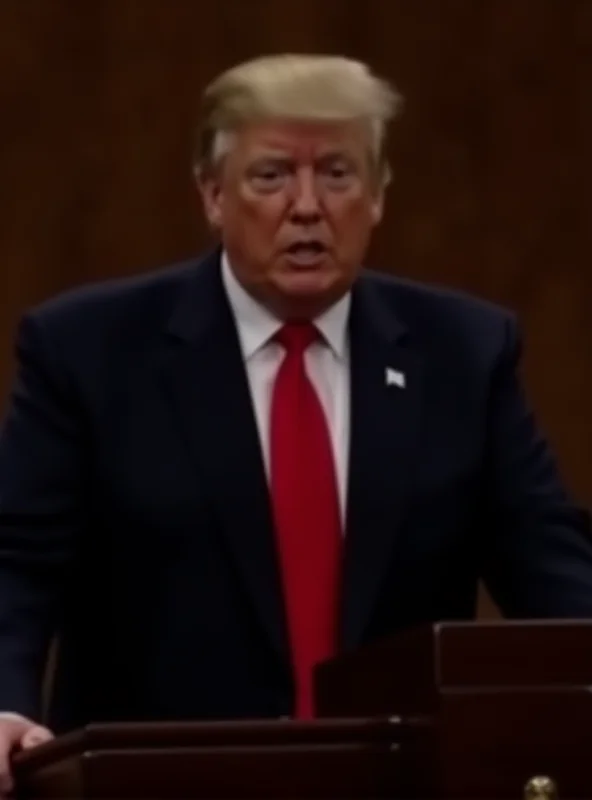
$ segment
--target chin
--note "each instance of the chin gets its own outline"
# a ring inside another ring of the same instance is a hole
[[[311,272],[307,273],[303,272],[295,275],[285,276],[276,282],[276,296],[283,308],[283,315],[292,313],[309,317],[321,313],[340,298],[349,288],[341,281],[336,281],[329,276]]]
[[[334,290],[336,282],[331,276],[321,270],[295,271],[288,274],[284,274],[277,283],[278,289],[287,296],[291,295],[298,296],[311,296],[311,297],[324,295]]]

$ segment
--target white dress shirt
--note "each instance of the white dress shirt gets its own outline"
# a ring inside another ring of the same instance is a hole
[[[323,338],[312,344],[305,354],[305,364],[308,375],[316,390],[325,413],[332,442],[343,529],[345,518],[350,420],[350,386],[348,321],[351,298],[348,294],[313,321]],[[270,456],[270,415],[273,384],[284,355],[283,347],[272,339],[283,323],[247,293],[232,272],[226,254],[222,255],[222,279],[235,320],[246,368],[267,475],[269,480]]]

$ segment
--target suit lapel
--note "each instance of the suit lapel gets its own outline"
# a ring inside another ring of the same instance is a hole
[[[422,366],[420,356],[411,348],[407,331],[379,297],[379,284],[364,276],[358,283],[353,296],[351,326],[351,425],[348,503],[341,627],[341,644],[344,649],[354,648],[360,643],[392,552],[398,525],[403,515],[415,455],[422,400]]]
[[[201,262],[182,287],[165,335],[160,375],[175,418],[202,480],[206,480],[228,547],[259,618],[281,660],[289,665],[289,652],[267,483],[248,383],[236,330],[219,273],[218,252]],[[351,353],[351,423],[347,518],[341,624],[341,646],[349,650],[360,643],[389,560],[406,501],[416,443],[422,398],[422,363],[412,347],[406,330],[385,306],[372,279],[362,277],[353,293],[350,331]]]
[[[162,365],[164,386],[180,429],[203,480],[207,481],[210,494],[231,554],[260,620],[281,658],[288,659],[280,580],[276,564],[273,530],[265,471],[246,373],[235,326],[219,273],[219,255],[215,254],[202,262],[183,288],[168,327]]]

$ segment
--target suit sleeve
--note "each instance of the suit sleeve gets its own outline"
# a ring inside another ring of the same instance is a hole
[[[589,513],[572,505],[561,482],[554,458],[527,404],[518,374],[521,347],[515,321],[507,319],[504,346],[493,374],[489,402],[486,482],[488,499],[485,526],[487,532],[483,569],[486,585],[505,616],[515,618],[592,617],[592,539]]]
[[[58,624],[59,612],[74,559],[75,543],[80,524],[81,491],[84,469],[81,453],[82,426],[66,382],[38,322],[26,317],[20,326],[17,338],[17,375],[0,435],[0,709],[13,711],[39,719],[41,686],[49,645]]]

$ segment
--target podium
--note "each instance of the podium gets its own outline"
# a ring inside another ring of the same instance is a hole
[[[290,800],[412,798],[462,798],[468,800],[520,800],[525,784],[535,776],[547,776],[557,783],[560,800],[574,800],[592,795],[592,631],[592,621],[441,623],[403,632],[321,665],[315,673],[319,718],[312,722],[272,720],[250,722],[122,724],[91,725],[14,757],[14,770],[19,798],[140,798],[144,800],[207,799]]]
[[[321,720],[313,723],[274,720],[262,722],[92,725],[15,758],[15,774],[19,798],[135,798],[145,800],[188,800],[192,798],[236,800],[243,798],[278,800],[285,798],[375,798],[392,797],[399,792],[396,767],[397,755],[391,748],[398,735],[398,725],[378,720]]]
[[[592,795],[592,621],[495,622],[442,624],[411,631],[372,644],[345,657],[321,666],[316,675],[320,714],[331,715],[336,713],[374,715],[386,710],[401,717],[414,734],[408,738],[404,759],[411,774],[411,797],[503,798],[518,797],[527,781],[535,775],[548,775],[557,783],[561,798],[580,798]]]

